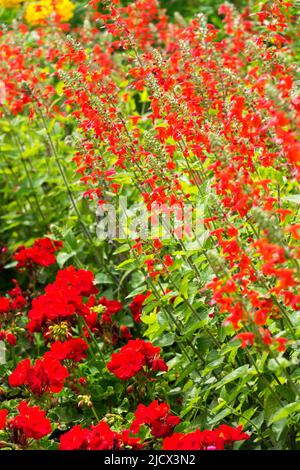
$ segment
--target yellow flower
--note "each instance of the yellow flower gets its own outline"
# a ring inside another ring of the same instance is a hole
[[[34,25],[39,25],[44,24],[46,20],[50,19],[51,16],[58,18],[60,22],[64,22],[68,21],[72,18],[75,6],[70,0],[34,0],[27,6],[25,14],[25,19],[29,24]]]
[[[75,5],[69,0],[59,0],[55,2],[56,4],[55,8],[56,12],[59,16],[60,17],[62,22],[64,22],[68,21],[72,18],[75,7]]]
[[[0,0],[0,6],[4,7],[5,8],[14,8],[20,5],[25,0]]]

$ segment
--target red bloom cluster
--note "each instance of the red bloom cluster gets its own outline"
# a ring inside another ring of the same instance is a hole
[[[136,322],[139,323],[140,323],[141,319],[140,318],[142,312],[143,304],[147,297],[149,297],[150,293],[151,292],[147,292],[147,294],[139,294],[133,298],[133,299],[129,306],[130,309],[133,317]]]
[[[0,430],[4,429],[6,425],[7,415],[8,417],[8,410],[4,409],[3,409],[1,410],[0,411]]]
[[[22,309],[26,304],[26,298],[25,298],[21,288],[18,283],[17,279],[12,279],[11,283],[12,282],[14,286],[8,293],[11,298],[10,305],[10,310],[14,311]]]
[[[88,349],[88,344],[84,340],[80,338],[72,339],[64,342],[57,341],[52,344],[50,350],[44,354],[44,358],[51,358],[60,361],[67,359],[77,362],[87,358],[86,350]]]
[[[7,313],[10,309],[10,299],[9,299],[6,297],[0,297],[0,314],[3,313]]]
[[[37,406],[30,407],[26,402],[22,401],[18,406],[19,414],[13,419],[9,423],[9,427],[13,432],[17,431],[22,434],[26,436],[26,438],[32,438],[38,440],[52,432],[51,431],[51,427],[50,420],[46,416],[46,412],[42,410]]]
[[[33,300],[31,309],[28,314],[29,322],[27,326],[30,332],[39,331],[46,324],[48,325],[54,322],[58,322],[62,320],[71,320],[75,314],[82,315],[89,315],[89,309],[83,302],[83,296],[87,297],[98,292],[97,288],[94,285],[94,277],[91,271],[80,269],[76,270],[73,266],[67,268],[58,272],[55,282],[47,286],[44,294]]]
[[[78,425],[74,427],[69,431],[61,436],[60,441],[60,450],[119,450],[125,447],[129,447],[133,449],[141,448],[140,439],[130,437],[128,432],[124,431],[120,434],[111,430],[109,426],[106,422],[102,421],[100,423],[90,429],[85,429]]]
[[[15,279],[12,279],[12,283],[14,284],[14,288],[9,291],[8,293],[10,297],[8,298],[9,297],[0,296],[0,314],[4,314],[13,311],[21,309],[25,306],[26,302],[26,300],[18,283]]]
[[[30,388],[33,393],[39,396],[48,392],[57,393],[61,391],[64,385],[65,380],[69,375],[68,370],[56,359],[49,357],[45,357],[37,360],[33,366],[31,364],[29,359],[25,359],[20,362],[9,377],[9,384],[13,387],[18,387],[24,385]]]
[[[16,344],[17,340],[16,336],[12,333],[8,331],[2,330],[0,330],[0,341],[4,340],[5,341],[11,346],[15,346]]]
[[[214,430],[206,430],[202,431],[198,430],[194,432],[186,434],[180,433],[176,433],[169,437],[166,437],[163,442],[163,450],[224,450],[225,446],[231,446],[235,441],[246,440],[250,438],[248,434],[243,432],[242,426],[235,428],[225,425],[221,425],[220,427]]]
[[[24,444],[26,444],[26,439],[32,438],[33,439],[38,440],[51,433],[51,427],[50,420],[46,416],[46,412],[42,410],[37,406],[30,407],[25,401],[21,401],[18,406],[19,414],[12,419],[7,420],[8,412],[6,409],[0,411],[0,430],[6,428],[10,430],[13,437],[13,442]]]
[[[140,339],[134,339],[136,340],[131,340],[117,353],[112,354],[111,360],[107,365],[108,370],[122,380],[126,380],[132,377],[137,373],[145,368],[146,370],[159,371],[167,371],[168,367],[164,361],[159,355],[160,351],[160,347],[154,347],[151,342],[146,342]]]
[[[137,409],[135,412],[135,419],[131,425],[130,429],[133,434],[135,434],[139,432],[141,426],[144,424],[148,425],[150,427],[152,435],[157,438],[165,437],[170,436],[173,432],[174,428],[180,423],[181,419],[178,417],[170,414],[170,408],[168,404],[164,403],[159,404],[158,400],[154,400],[148,407],[142,404],[138,405]]]
[[[122,303],[118,301],[114,300],[110,300],[105,297],[102,297],[98,302],[98,304],[103,306],[105,307],[105,311],[102,315],[101,321],[102,323],[111,324],[112,322],[111,316],[117,314],[122,308]]]
[[[35,240],[35,241],[32,247],[26,248],[24,246],[20,246],[16,251],[14,255],[14,259],[18,262],[17,267],[20,268],[30,268],[34,265],[39,265],[45,267],[49,266],[56,263],[56,259],[54,253],[59,250],[62,246],[62,242],[49,239],[50,238],[43,238]]]

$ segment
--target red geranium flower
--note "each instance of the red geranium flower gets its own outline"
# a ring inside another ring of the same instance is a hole
[[[0,430],[4,429],[5,428],[8,412],[8,410],[7,409],[4,409],[0,410]]]
[[[141,321],[140,316],[142,312],[143,304],[146,298],[149,297],[150,293],[151,292],[147,292],[147,294],[139,294],[134,297],[130,305],[129,306],[130,309],[134,320],[138,323]]]
[[[78,362],[87,357],[86,351],[88,348],[88,344],[84,340],[80,338],[72,339],[64,342],[57,341],[51,345],[50,351],[45,353],[44,357],[49,357],[60,361],[67,359],[73,360],[74,362]]]
[[[101,421],[100,423],[90,429],[84,429],[79,425],[75,426],[69,431],[61,436],[59,450],[117,450],[121,448],[122,442],[118,433],[111,430],[107,423]]]
[[[56,259],[54,253],[59,250],[62,246],[62,241],[55,241],[48,238],[41,239],[36,239],[32,247],[26,248],[22,246],[19,247],[14,255],[14,259],[18,262],[17,267],[20,268],[26,267],[27,268],[31,267],[34,264],[46,267],[56,263]]]
[[[8,298],[4,297],[0,297],[0,313],[7,313],[10,309],[10,300]]]
[[[20,362],[13,373],[9,377],[9,384],[13,387],[24,385],[28,386],[34,394],[41,395],[47,392],[57,393],[61,391],[63,387],[65,379],[69,376],[68,370],[57,360],[49,357],[45,357],[36,361],[35,365],[31,366],[30,359],[26,359]]]
[[[222,439],[213,431],[202,431],[198,430],[194,432],[186,434],[180,433],[176,433],[171,436],[164,439],[162,449],[165,450],[224,450],[224,443]]]
[[[157,399],[148,406],[142,404],[138,405],[137,409],[135,412],[135,419],[131,425],[130,429],[134,434],[137,433],[142,425],[145,424],[150,426],[151,432],[155,437],[159,438],[169,436],[171,435],[175,427],[180,423],[181,419],[178,417],[170,414],[170,408],[167,403],[163,403],[159,404]]]
[[[87,440],[89,433],[88,429],[83,429],[80,425],[76,425],[69,431],[63,434],[60,438],[60,443],[59,450],[84,450],[87,446]]]
[[[111,361],[107,365],[108,370],[122,380],[126,380],[132,377],[139,371],[143,368],[144,364],[144,356],[133,348],[122,348],[120,352],[112,354]]]
[[[20,432],[26,436],[26,438],[32,438],[38,440],[47,435],[51,432],[51,425],[50,421],[46,416],[46,412],[42,410],[37,406],[30,407],[24,400],[18,406],[19,414],[14,419],[10,420],[9,425],[11,429],[16,430]]]
[[[107,365],[108,370],[113,373],[122,380],[125,380],[130,378],[145,367],[150,370],[155,371],[159,370],[164,371],[168,370],[166,363],[159,357],[160,347],[154,347],[151,342],[146,342],[137,338],[136,340],[131,340],[117,353],[112,354],[111,360]]]

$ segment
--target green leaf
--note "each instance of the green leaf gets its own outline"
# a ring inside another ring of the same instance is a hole
[[[274,415],[271,420],[272,423],[274,423],[282,419],[289,417],[292,413],[296,412],[300,412],[300,403],[299,401],[297,402],[291,403],[282,408],[277,412]]]
[[[155,341],[155,345],[158,346],[162,347],[171,346],[175,341],[175,334],[173,333],[165,333],[165,334]]]
[[[245,374],[249,375],[253,374],[253,369],[248,366],[250,365],[245,365],[238,368],[230,373],[217,383],[216,387],[217,389],[222,387],[222,386],[238,379],[245,376]]]
[[[264,402],[264,417],[268,424],[269,424],[273,421],[271,419],[278,410],[278,403],[274,398],[272,394],[268,393],[269,394],[266,394]]]
[[[95,277],[95,284],[113,284],[113,280],[111,278],[108,274],[104,273],[100,272],[102,273],[98,273]]]
[[[58,254],[56,258],[57,258],[57,264],[58,264],[60,268],[62,268],[66,262],[74,256],[76,256],[76,252],[66,253],[62,252]]]
[[[136,266],[136,261],[133,259],[128,259],[119,264],[116,268],[120,270],[125,270],[133,268],[137,267]]]

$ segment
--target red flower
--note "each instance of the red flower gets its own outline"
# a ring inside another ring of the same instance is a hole
[[[26,304],[26,299],[21,295],[19,295],[12,299],[11,304],[11,309],[14,310],[19,310],[23,308]]]
[[[0,430],[4,429],[5,428],[8,412],[8,410],[7,409],[4,409],[0,410]]]
[[[93,272],[81,269],[77,270],[72,266],[62,270],[58,271],[56,279],[54,283],[50,284],[46,287],[45,294],[40,296],[33,300],[31,309],[28,314],[29,321],[27,328],[32,332],[39,331],[47,323],[58,322],[62,320],[70,320],[75,314],[82,315],[89,315],[89,309],[83,301],[83,296],[89,296],[98,293],[97,289],[94,285],[94,277]]]
[[[90,427],[92,429],[84,429],[79,425],[75,426],[69,431],[61,436],[59,449],[62,450],[117,450],[121,448],[122,442],[118,433],[111,430],[107,423],[101,421],[98,425]]]
[[[6,339],[7,343],[11,346],[15,346],[17,342],[17,339],[15,335],[9,332],[6,335]]]
[[[129,306],[130,309],[133,317],[136,322],[139,323],[141,322],[140,316],[142,312],[143,304],[145,300],[150,294],[150,292],[145,293],[147,294],[139,294],[133,298],[133,299],[130,305]]]
[[[238,428],[231,427],[225,424],[219,426],[216,430],[217,433],[220,438],[224,441],[225,445],[231,444],[236,441],[244,440],[248,440],[250,437],[248,434],[243,432],[243,427],[241,426],[236,427]]]
[[[83,429],[80,425],[76,425],[69,431],[63,434],[60,438],[60,443],[59,450],[84,450],[87,446],[87,440],[89,433],[88,429]]]
[[[213,431],[208,430],[204,431],[197,430],[197,431],[188,434],[178,433],[173,434],[171,437],[166,437],[163,442],[163,450],[224,450],[224,443],[222,439]]]
[[[48,238],[41,239],[36,239],[32,247],[28,248],[22,247],[24,246],[19,247],[14,255],[14,259],[18,262],[17,267],[20,268],[24,267],[29,268],[34,264],[46,267],[56,263],[56,259],[54,253],[59,250],[62,246],[62,242],[58,241],[51,240]]]
[[[13,387],[17,387],[23,385],[25,382],[27,378],[27,374],[30,369],[31,365],[30,363],[30,359],[27,358],[19,362],[15,369],[10,375],[8,379],[9,383],[9,385]]]
[[[122,304],[118,301],[114,300],[110,300],[105,297],[103,297],[99,300],[98,304],[105,306],[106,308],[105,312],[102,315],[101,321],[104,323],[112,324],[111,316],[119,312],[122,308]]]
[[[125,380],[130,378],[145,367],[154,371],[159,370],[164,371],[168,370],[166,363],[159,357],[160,347],[154,347],[151,342],[146,342],[137,338],[136,340],[131,340],[117,353],[112,354],[111,360],[107,365],[108,370],[113,373],[122,380]]]
[[[79,293],[77,294],[87,297],[94,294],[98,294],[98,290],[94,284],[94,276],[92,272],[88,270],[81,269],[77,269],[70,265],[68,268],[59,271],[56,278],[55,286],[59,288],[63,288],[67,289],[72,287]]]
[[[37,360],[34,366],[31,366],[29,359],[25,359],[18,364],[15,370],[9,377],[9,384],[13,387],[24,385],[28,386],[34,394],[41,395],[47,392],[57,393],[61,391],[63,387],[65,379],[69,376],[68,370],[57,360],[49,357],[45,357]]]
[[[130,431],[128,430],[123,430],[120,434],[120,439],[122,440],[123,444],[124,447],[127,448],[129,447],[134,450],[138,450],[143,448],[143,445],[140,438],[132,437],[130,435]]]
[[[131,425],[130,429],[134,434],[139,432],[140,427],[144,424],[149,425],[152,433],[154,437],[159,438],[169,436],[171,435],[175,427],[179,424],[181,420],[179,417],[173,416],[170,413],[170,408],[167,403],[163,403],[159,404],[157,399],[147,406],[140,404],[135,412],[135,419]]]
[[[167,254],[167,255],[164,256],[164,264],[167,266],[171,266],[175,263],[174,262],[171,256]]]
[[[19,413],[15,418],[10,421],[9,425],[12,429],[17,430],[24,434],[28,438],[32,438],[38,440],[47,435],[51,432],[51,427],[50,420],[46,416],[46,412],[42,410],[37,406],[30,407],[24,400],[18,405]]]
[[[133,348],[126,347],[126,349],[122,348],[120,352],[112,354],[111,361],[107,365],[108,370],[122,380],[126,380],[132,377],[139,371],[143,368],[144,364],[144,356]]]
[[[10,309],[10,300],[8,298],[4,297],[0,297],[0,313],[7,313]]]
[[[4,330],[3,330],[1,331],[0,332],[0,341],[4,340],[11,346],[15,346],[16,344],[17,339],[16,338],[13,334]]]
[[[121,446],[121,442],[118,434],[110,429],[107,423],[101,421],[100,423],[92,427],[88,437],[88,450],[118,450]]]
[[[76,339],[71,339],[67,341],[63,342],[57,341],[51,345],[50,351],[45,353],[44,357],[49,357],[60,361],[67,359],[73,360],[74,362],[78,362],[87,357],[86,350],[88,349],[88,345],[81,337]]]
[[[222,425],[214,430],[206,430],[202,431],[198,430],[192,433],[185,434],[181,433],[176,433],[169,437],[166,437],[163,442],[163,450],[223,450],[225,445],[231,445],[234,441],[247,440],[250,436],[242,431],[242,426],[235,428],[226,425]]]
[[[126,340],[132,339],[133,336],[132,335],[130,332],[130,331],[127,326],[123,325],[120,325],[120,335],[122,339],[128,339]]]
[[[289,341],[285,338],[277,338],[273,341],[276,342],[278,344],[277,349],[278,352],[284,352],[286,349],[286,343]]]
[[[253,346],[255,337],[255,334],[250,332],[246,332],[242,333],[239,333],[236,337],[242,341],[241,347],[244,349],[249,345]]]

